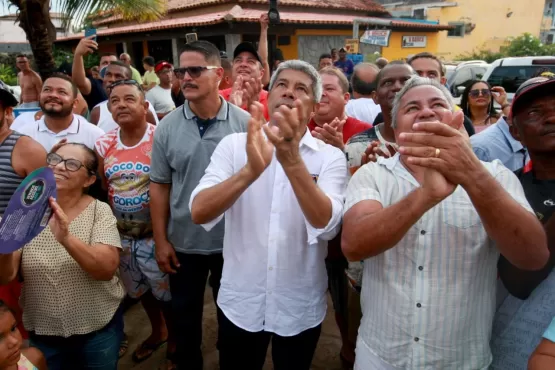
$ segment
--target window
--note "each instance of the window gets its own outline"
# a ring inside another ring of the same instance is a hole
[[[471,69],[474,74],[474,78],[472,79],[476,79],[478,80],[482,79],[483,76],[487,70],[487,67],[472,67]]]
[[[454,26],[456,28],[448,30],[448,32],[447,36],[450,37],[464,37],[465,31],[465,24],[463,23],[458,23],[450,22],[449,24],[450,26]]]
[[[488,83],[493,86],[501,86],[505,89],[507,93],[515,93],[519,86],[534,75],[541,69],[546,68],[555,73],[555,65],[531,65],[527,66],[502,66],[494,69],[488,79]]]
[[[453,81],[449,84],[447,85],[451,86],[451,91],[453,96],[455,97],[459,96],[458,87],[461,86],[465,86],[466,83],[473,78],[472,73],[470,68],[463,68],[459,70],[456,70],[452,77],[451,77]]]
[[[417,9],[413,9],[413,17],[414,19],[418,19],[425,20],[426,18],[426,9],[424,8],[419,8]]]
[[[554,36],[553,34],[548,34],[547,37],[546,44],[549,45],[553,44]]]

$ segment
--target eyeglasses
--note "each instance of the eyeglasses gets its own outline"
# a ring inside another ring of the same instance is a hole
[[[474,89],[469,92],[469,96],[473,98],[477,98],[481,95],[480,94],[485,97],[487,97],[491,96],[491,91],[488,89]]]
[[[95,174],[92,170],[83,165],[81,161],[74,159],[64,159],[59,155],[55,153],[48,153],[46,160],[47,164],[54,167],[63,162],[65,166],[65,169],[71,172],[76,172],[82,167],[86,169],[90,174]]]
[[[218,66],[189,66],[191,67],[175,68],[174,71],[176,77],[180,78],[180,79],[184,77],[187,72],[192,78],[198,78],[204,70],[211,70],[219,68]]]
[[[116,81],[109,85],[108,88],[110,90],[117,86],[122,85],[130,85],[138,87],[142,92],[143,90],[143,89],[141,85],[136,81],[131,79],[127,79],[129,80],[122,80]]]

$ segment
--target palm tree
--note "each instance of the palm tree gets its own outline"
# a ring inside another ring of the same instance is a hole
[[[38,71],[44,81],[56,68],[52,51],[54,42],[56,38],[56,31],[50,17],[51,0],[7,0],[11,5],[16,7],[19,25],[24,31],[30,44]],[[104,13],[108,12],[113,15],[118,15],[127,20],[148,21],[158,19],[165,13],[167,0],[56,0],[65,17],[65,22],[81,21],[90,13]]]

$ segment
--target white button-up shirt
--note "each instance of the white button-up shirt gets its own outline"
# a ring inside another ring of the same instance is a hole
[[[223,252],[224,262],[220,289],[217,304],[229,320],[239,327],[250,332],[267,331],[283,336],[292,336],[319,325],[325,317],[327,306],[326,302],[327,280],[325,261],[327,250],[327,241],[336,236],[340,228],[344,196],[348,175],[345,157],[340,150],[312,137],[307,130],[300,144],[300,153],[309,172],[318,186],[329,198],[332,204],[332,217],[324,229],[316,229],[309,224],[303,213],[290,183],[282,167],[274,156],[272,162],[259,178],[253,183],[225,213],[225,231]],[[222,140],[214,152],[205,174],[191,196],[189,206],[199,192],[225,181],[246,165],[247,161],[246,149],[247,133],[230,134]],[[222,219],[223,215],[203,226],[208,231]]]
[[[381,107],[375,103],[373,99],[369,98],[360,98],[356,99],[350,99],[345,107],[347,115],[368,123],[373,124],[376,118],[381,111]]]
[[[104,131],[86,120],[85,118],[77,114],[73,114],[73,120],[69,127],[65,130],[56,133],[50,130],[46,125],[44,120],[44,116],[33,124],[27,124],[17,131],[31,137],[41,144],[48,153],[51,150],[53,146],[63,139],[66,138],[69,143],[81,143],[94,150],[95,141],[101,136],[104,135]]]
[[[459,185],[454,193],[426,213],[408,231],[396,246],[379,255],[364,261],[362,292],[362,317],[357,344],[356,370],[407,369],[439,369],[468,370],[487,369],[492,359],[489,345],[496,302],[496,269],[499,253],[492,240],[488,237],[481,220],[466,191]],[[391,158],[381,158],[360,168],[353,176],[347,189],[345,212],[359,202],[366,200],[376,200],[386,208],[399,202],[420,185],[402,164],[398,154]],[[533,212],[525,197],[521,184],[513,173],[496,160],[490,163],[481,162],[510,195],[528,211]],[[387,366],[369,367],[364,364],[384,362]]]

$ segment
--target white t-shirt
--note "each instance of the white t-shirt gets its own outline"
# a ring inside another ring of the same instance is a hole
[[[115,122],[111,113],[108,108],[108,100],[98,104],[95,108],[99,106],[100,112],[99,120],[97,126],[102,129],[105,134],[119,127],[119,125]],[[156,112],[153,107],[153,104],[148,101],[149,105],[148,110],[153,114],[155,121],[157,126],[159,122]]]
[[[146,93],[147,100],[151,102],[154,108],[157,113],[167,113],[175,109],[175,104],[172,98],[171,93],[171,88],[169,89],[162,88],[160,85],[156,85]]]
[[[32,124],[36,122],[35,117],[35,116],[37,112],[24,112],[19,115],[15,119],[9,129],[20,132],[21,129],[26,126]]]
[[[381,107],[374,102],[373,99],[367,98],[350,99],[346,106],[346,111],[347,115],[368,123],[373,124],[376,117],[381,111]]]
[[[94,146],[97,139],[105,133],[101,129],[89,122],[83,117],[73,113],[73,121],[67,129],[56,134],[47,127],[44,120],[44,116],[33,124],[27,124],[17,131],[32,138],[41,144],[48,153],[51,150],[53,146],[63,139],[66,138],[68,142],[79,143],[85,144],[89,148],[94,149]]]

